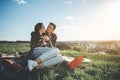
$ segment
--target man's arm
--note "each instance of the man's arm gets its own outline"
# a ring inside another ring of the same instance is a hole
[[[53,33],[50,40],[51,40],[51,41],[53,45],[53,47],[57,47],[56,46],[57,37],[55,33]]]

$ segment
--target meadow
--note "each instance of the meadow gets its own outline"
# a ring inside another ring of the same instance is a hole
[[[42,80],[120,80],[120,55],[118,51],[116,54],[113,51],[119,50],[119,46],[117,44],[117,50],[115,45],[114,47],[112,43],[112,48],[116,49],[115,50],[111,49],[109,50],[112,50],[110,55],[110,52],[110,51],[105,50],[105,49],[110,48],[109,45],[104,49],[102,46],[103,51],[105,51],[106,54],[100,54],[97,52],[101,51],[101,47],[97,45],[97,48],[99,49],[94,48],[94,50],[93,51],[93,47],[88,49],[88,47],[86,47],[86,43],[82,44],[78,43],[80,44],[80,46],[76,43],[77,44],[70,43],[66,43],[66,42],[63,44],[59,43],[58,42],[57,47],[60,48],[60,52],[61,54],[66,56],[75,57],[79,55],[81,55],[85,58],[91,59],[93,61],[87,63],[83,62],[79,67],[74,70],[69,70],[65,65],[61,64],[57,65],[52,68],[43,70],[44,71],[39,72],[39,79]],[[8,54],[16,52],[28,52],[30,48],[29,47],[29,43],[0,43],[0,53],[4,53]],[[99,45],[104,46],[107,44],[105,43],[101,45],[101,44]],[[32,80],[32,76],[31,75],[30,80]],[[108,51],[109,53],[107,53]]]

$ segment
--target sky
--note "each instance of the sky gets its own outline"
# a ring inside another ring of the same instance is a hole
[[[34,26],[38,23],[42,21],[47,29],[48,24],[51,22],[55,23],[57,26],[55,33],[56,33],[58,37],[58,41],[66,41],[93,40],[120,40],[120,0],[0,0],[0,40],[13,41],[19,40],[30,41],[31,36],[31,32],[34,31]]]

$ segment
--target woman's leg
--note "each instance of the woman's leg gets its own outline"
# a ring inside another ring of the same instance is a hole
[[[32,71],[33,68],[37,66],[40,61],[41,63],[41,61],[38,57],[40,56],[44,53],[50,50],[51,50],[51,48],[45,47],[37,47],[35,48],[34,48],[33,52],[33,56],[35,60],[28,60],[28,67],[29,71]]]
[[[46,47],[37,47],[33,50],[33,54],[34,58],[37,63],[41,62],[41,59],[39,58],[38,57],[47,52],[52,50],[52,48]]]
[[[58,49],[56,48],[51,48],[45,47],[41,48],[40,49],[38,48],[34,51],[34,54],[36,50],[36,54],[37,54],[37,51],[40,56],[36,59],[34,60],[36,61],[28,60],[28,67],[30,71],[36,66],[38,65],[36,64],[40,64],[38,63],[46,61],[48,60],[56,56],[57,56],[58,52]],[[46,53],[41,53],[44,52]],[[38,52],[37,50],[38,49]],[[40,50],[41,50],[41,51],[40,52]],[[45,50],[46,50],[46,51],[45,52]],[[37,56],[38,56],[39,55],[37,55]]]
[[[35,59],[42,55],[42,54],[47,52],[48,51],[52,49],[48,47],[36,47],[35,49],[34,47],[33,54],[34,59]]]

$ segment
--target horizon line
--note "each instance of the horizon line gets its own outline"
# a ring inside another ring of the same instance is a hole
[[[120,39],[118,40],[59,40],[56,42],[61,41],[59,42],[66,41],[72,41],[70,42],[75,41],[77,41],[75,42],[80,41],[120,41]],[[23,41],[27,42],[30,42],[30,40],[0,40],[0,42],[4,41],[9,42],[20,42],[18,41],[25,42]]]

